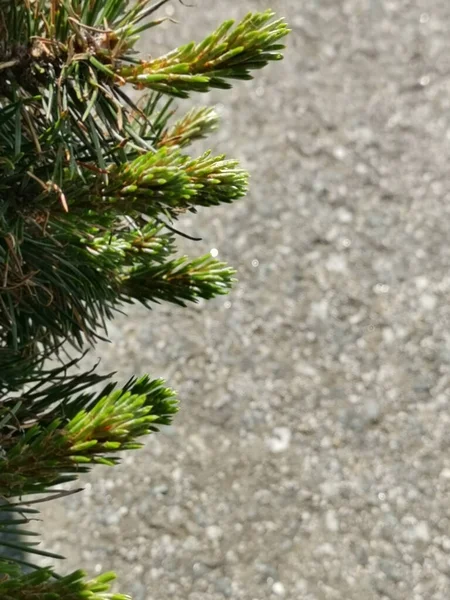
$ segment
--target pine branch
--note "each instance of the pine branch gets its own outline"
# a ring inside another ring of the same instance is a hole
[[[67,212],[77,215],[85,215],[87,210],[92,209],[98,213],[99,217],[106,212],[110,215],[126,215],[144,213],[150,216],[166,213],[167,209],[174,217],[181,209],[186,210],[196,205],[209,206],[232,202],[246,195],[248,184],[248,173],[238,166],[238,161],[228,159],[223,155],[213,157],[209,151],[197,158],[192,158],[183,154],[176,148],[170,148],[175,142],[176,137],[181,138],[181,144],[187,144],[195,135],[202,136],[201,130],[195,122],[192,129],[181,130],[185,123],[180,123],[172,133],[168,132],[169,149],[165,145],[155,152],[147,152],[130,161],[119,165],[113,164],[106,169],[98,172],[93,163],[82,163],[80,175],[63,172],[64,202],[62,204],[60,191],[49,186],[39,193],[39,187],[31,180],[31,192],[40,203],[43,209],[52,213]],[[43,215],[37,218],[44,219]]]
[[[89,581],[85,581],[85,572],[77,571],[67,576],[55,578],[53,571],[47,568],[26,574],[21,573],[18,567],[0,558],[0,596],[2,600],[132,600],[128,595],[109,593],[110,583],[116,576],[112,573],[106,573]]]
[[[92,227],[68,214],[47,224],[46,237],[38,238],[27,234],[20,243],[15,243],[11,265],[3,275],[5,285],[0,287],[0,301],[7,309],[0,313],[0,390],[4,379],[10,381],[21,363],[24,368],[39,367],[39,355],[57,349],[65,339],[80,349],[86,340],[98,339],[105,328],[106,322],[123,303],[135,300],[146,303],[165,300],[180,304],[225,293],[233,283],[233,271],[210,257],[204,257],[191,261],[185,258],[175,260],[170,256],[176,252],[173,234],[162,234],[163,227],[152,221],[140,228],[128,224],[125,231],[116,219],[116,225]],[[136,208],[144,208],[137,199]],[[220,192],[220,184],[213,189]],[[108,216],[105,223],[112,223]],[[180,175],[174,170],[174,178]],[[119,204],[112,204],[115,210]],[[201,193],[207,199],[206,192]]]
[[[212,258],[209,254],[194,260],[185,256],[175,259],[169,257],[175,251],[173,234],[158,235],[164,226],[156,227],[151,223],[139,230],[112,237],[100,236],[92,239],[89,243],[92,252],[98,256],[100,262],[104,262],[103,270],[114,269],[118,281],[117,286],[121,299],[125,302],[136,300],[145,303],[166,301],[185,306],[186,301],[196,302],[200,298],[207,299],[227,293],[233,284],[235,271],[223,263]]]
[[[133,66],[126,66],[119,69],[118,73],[127,83],[131,83],[139,87],[148,88],[171,95],[184,98],[188,96],[190,91],[206,92],[213,88],[229,89],[231,86],[227,79],[238,79],[245,80],[252,79],[250,71],[264,67],[271,61],[279,60],[283,57],[279,52],[285,47],[277,42],[290,32],[283,19],[271,21],[275,13],[269,10],[263,13],[249,14],[233,29],[234,21],[230,20],[225,22],[213,33],[200,43],[190,43],[175,50],[162,57]]]
[[[238,168],[236,160],[226,160],[224,156],[212,157],[209,151],[197,159],[192,159],[175,150],[161,149],[154,153],[149,153],[124,166],[112,168],[108,175],[108,184],[97,193],[117,210],[128,213],[133,210],[150,215],[155,215],[167,208],[175,216],[179,209],[188,209],[195,205],[208,206],[231,202],[244,196],[247,190],[248,173]]]
[[[127,297],[135,298],[148,306],[150,302],[166,301],[185,306],[187,301],[195,301],[199,298],[210,299],[218,295],[227,294],[234,281],[235,271],[225,264],[214,259],[209,255],[197,259],[190,261],[185,257],[172,261],[161,266],[149,266],[144,263],[133,268],[128,275],[124,278],[123,289]]]
[[[135,439],[158,430],[158,425],[168,425],[177,409],[174,393],[163,385],[163,380],[151,381],[148,376],[130,381],[125,388],[112,391],[110,387],[94,401],[95,394],[86,402],[86,396],[69,401],[62,397],[48,415],[22,423],[19,428],[0,434],[0,444],[3,454],[0,458],[0,495],[6,498],[46,491],[53,486],[76,479],[79,473],[87,472],[94,463],[113,465],[118,462],[117,452],[142,447]],[[22,401],[26,405],[27,400],[26,393]],[[15,421],[11,419],[10,424],[15,426]],[[61,413],[55,419],[55,413]]]
[[[209,134],[217,129],[218,123],[218,117],[215,111],[209,108],[194,108],[182,118],[178,121],[170,128],[163,132],[158,142],[158,147],[184,147],[197,140],[205,138]]]

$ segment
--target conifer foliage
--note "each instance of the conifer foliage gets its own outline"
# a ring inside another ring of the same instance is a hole
[[[248,174],[234,160],[208,152],[197,156],[190,145],[217,128],[217,115],[209,108],[196,108],[176,120],[173,101],[215,88],[228,89],[233,81],[252,79],[252,72],[281,57],[282,39],[289,32],[283,19],[275,19],[271,10],[248,15],[240,22],[227,21],[203,41],[186,44],[160,57],[141,57],[134,48],[140,35],[147,30],[151,46],[151,30],[164,20],[157,11],[170,0],[0,0],[0,588],[1,600],[121,600],[126,596],[109,593],[111,573],[88,582],[81,570],[61,578],[53,568],[41,568],[11,556],[13,551],[59,558],[39,548],[29,528],[41,502],[67,494],[60,486],[73,480],[96,464],[115,465],[119,452],[140,447],[140,438],[169,423],[177,409],[176,396],[163,381],[146,375],[133,378],[122,388],[95,369],[73,373],[85,347],[104,335],[107,322],[121,306],[137,301],[147,306],[164,301],[181,305],[227,293],[233,282],[233,269],[209,255],[197,258],[177,257],[175,220],[184,212],[231,202],[246,195]],[[75,360],[61,351],[73,347]]]

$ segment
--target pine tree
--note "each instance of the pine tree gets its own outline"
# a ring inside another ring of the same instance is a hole
[[[239,23],[227,21],[200,43],[189,43],[157,58],[140,57],[134,48],[140,35],[164,21],[156,13],[168,0],[28,0],[0,0],[0,533],[0,600],[120,600],[126,596],[108,593],[111,573],[87,582],[81,570],[62,578],[51,568],[42,568],[12,555],[12,550],[58,558],[27,539],[34,534],[28,528],[41,502],[69,493],[59,486],[72,481],[96,464],[113,465],[119,461],[118,452],[140,448],[140,438],[170,423],[178,405],[174,392],[161,380],[146,375],[132,378],[123,388],[95,369],[73,373],[86,347],[104,335],[107,322],[122,307],[137,300],[147,306],[164,301],[181,305],[227,293],[234,280],[234,270],[209,255],[196,258],[176,257],[176,238],[183,234],[173,225],[181,214],[240,199],[247,191],[247,173],[233,160],[211,154],[191,155],[189,145],[217,128],[218,118],[211,108],[194,108],[178,120],[173,118],[173,101],[215,88],[226,90],[233,80],[250,80],[252,71],[281,58],[281,40],[288,32],[285,22],[270,11],[248,15]],[[142,92],[135,102],[126,85]],[[67,358],[66,348],[72,347],[76,358]]]

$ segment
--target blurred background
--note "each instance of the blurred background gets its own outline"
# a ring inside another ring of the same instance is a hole
[[[118,468],[99,467],[83,481],[85,492],[44,505],[45,547],[68,556],[64,570],[81,566],[93,574],[112,568],[120,575],[120,590],[139,600],[329,600],[447,600],[450,596],[450,363],[449,306],[450,4],[447,0],[192,0],[190,8],[174,0],[159,12],[178,21],[151,30],[141,44],[144,51],[155,56],[192,39],[201,39],[223,20],[270,7],[287,19],[292,29],[285,60],[258,73],[252,83],[237,82],[232,91],[193,97],[196,104],[217,105],[223,126],[204,146],[239,158],[252,174],[250,195],[234,205],[206,210],[183,221],[183,230],[203,238],[202,243],[179,243],[193,256],[213,250],[238,269],[239,283],[230,296],[185,309],[158,306],[150,313],[136,306],[110,326],[112,344],[97,346],[90,360],[100,357],[102,371],[117,370],[122,380],[136,372],[165,377],[179,391],[181,410],[171,428],[148,439],[145,449],[126,456]],[[181,102],[180,114],[190,106]]]

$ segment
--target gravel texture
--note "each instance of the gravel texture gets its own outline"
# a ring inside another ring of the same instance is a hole
[[[137,307],[111,327],[112,345],[95,348],[105,371],[117,368],[122,379],[137,371],[165,377],[178,389],[183,406],[173,427],[149,439],[144,450],[128,455],[115,470],[99,467],[84,481],[86,492],[44,506],[46,547],[68,555],[66,569],[83,566],[93,574],[113,567],[120,576],[120,589],[133,595],[134,600],[381,600],[447,600],[450,596],[450,428],[449,399],[450,367],[449,244],[450,82],[449,0],[195,0],[196,8],[168,5],[181,24],[165,24],[146,37],[145,49],[153,54],[206,33],[223,20],[271,5],[293,28],[285,61],[260,72],[253,83],[238,83],[231,92],[196,97],[196,101],[218,105],[224,126],[207,145],[241,158],[253,175],[249,198],[232,206],[207,210],[183,224],[185,229],[204,238],[201,243],[186,246],[199,254],[217,247],[220,256],[238,268],[240,283],[230,296],[183,310],[161,305],[150,314]]]

